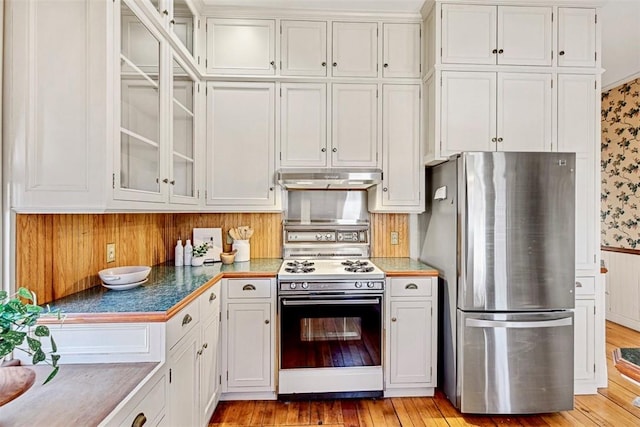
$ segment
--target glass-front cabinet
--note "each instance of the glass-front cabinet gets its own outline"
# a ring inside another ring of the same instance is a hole
[[[181,59],[171,49],[170,45],[162,39],[148,20],[123,1],[120,7],[120,99],[118,116],[120,121],[119,143],[115,146],[114,174],[113,179],[114,199],[141,202],[189,204],[197,204],[195,149],[196,101],[197,79]]]
[[[164,187],[160,185],[161,178],[161,149],[163,133],[161,129],[161,99],[163,92],[161,77],[161,64],[162,50],[159,38],[145,26],[124,1],[121,5],[120,98],[120,143],[116,155],[115,169],[120,172],[114,175],[115,198],[131,199],[145,201],[161,201],[163,197]]]
[[[159,21],[161,21],[163,26],[170,28],[192,57],[194,57],[194,32],[196,25],[197,14],[192,0],[148,0],[151,6],[148,6]]]

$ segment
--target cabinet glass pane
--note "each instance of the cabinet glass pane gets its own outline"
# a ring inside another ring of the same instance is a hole
[[[159,192],[159,182],[160,152],[159,148],[160,128],[160,94],[159,79],[160,43],[123,2],[121,10],[121,54],[120,58],[121,70],[121,143],[120,147],[121,187],[139,190]]]
[[[194,164],[194,80],[174,58],[172,66],[173,72],[173,151],[172,155],[173,167],[173,177],[174,183],[173,194],[194,197],[194,175],[195,171]]]
[[[175,21],[173,24],[173,30],[178,38],[193,56],[194,15],[185,0],[174,0],[173,7],[173,20]]]

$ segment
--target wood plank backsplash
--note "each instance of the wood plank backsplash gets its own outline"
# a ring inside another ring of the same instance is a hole
[[[255,231],[251,241],[251,258],[280,258],[282,251],[282,215],[278,213],[132,213],[124,214],[17,214],[16,233],[16,285],[26,287],[36,292],[40,305],[100,284],[97,272],[105,268],[127,265],[153,265],[173,260],[176,241],[179,237],[184,241],[191,236],[191,229],[201,227],[222,228],[225,250],[231,249],[225,238],[229,228],[242,225],[251,226]],[[372,255],[379,257],[405,257],[409,255],[408,232],[408,215],[398,214],[371,214],[372,238]],[[106,265],[106,243],[116,243],[116,262]],[[390,245],[390,231],[399,231],[399,245]]]
[[[372,257],[409,257],[409,214],[374,214],[370,214],[372,241]],[[399,235],[399,240],[397,245],[391,245],[391,231],[397,231]]]

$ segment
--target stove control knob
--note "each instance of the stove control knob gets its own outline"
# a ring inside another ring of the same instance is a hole
[[[330,240],[332,236],[331,233],[327,233],[325,236],[326,240]]]
[[[356,288],[360,288],[364,285],[360,282],[356,282],[355,285]]]
[[[367,282],[367,287],[369,288],[373,288],[374,286],[374,282]]]
[[[322,240],[322,235],[320,234],[316,234],[316,240]]]
[[[289,285],[291,289],[296,289],[297,285],[296,283],[290,283],[290,285]]]
[[[358,241],[358,234],[359,233],[355,232],[353,234],[353,239],[354,241]]]
[[[301,285],[303,289],[307,289],[309,288],[309,284],[306,282],[302,283]]]

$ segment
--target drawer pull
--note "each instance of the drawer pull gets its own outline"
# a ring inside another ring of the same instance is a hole
[[[582,283],[577,281],[575,282],[575,286],[579,288],[583,287]]]
[[[409,290],[410,289],[414,290],[419,288],[418,287],[415,283],[410,283],[406,285],[405,288],[405,289]]]
[[[193,319],[189,314],[186,314],[183,318],[182,322],[182,326],[184,326],[190,323]]]
[[[269,319],[266,319],[264,323],[267,324],[271,323],[270,322]]]
[[[396,322],[397,320],[397,318],[396,317],[392,317],[391,320],[392,322]]]
[[[214,300],[218,297],[215,295],[216,294],[212,292],[209,297],[209,302],[215,301]]]
[[[252,284],[247,284],[242,287],[243,291],[252,291],[256,290],[256,287]]]
[[[145,415],[141,412],[136,416],[131,425],[133,427],[141,427],[146,423],[147,419]]]

